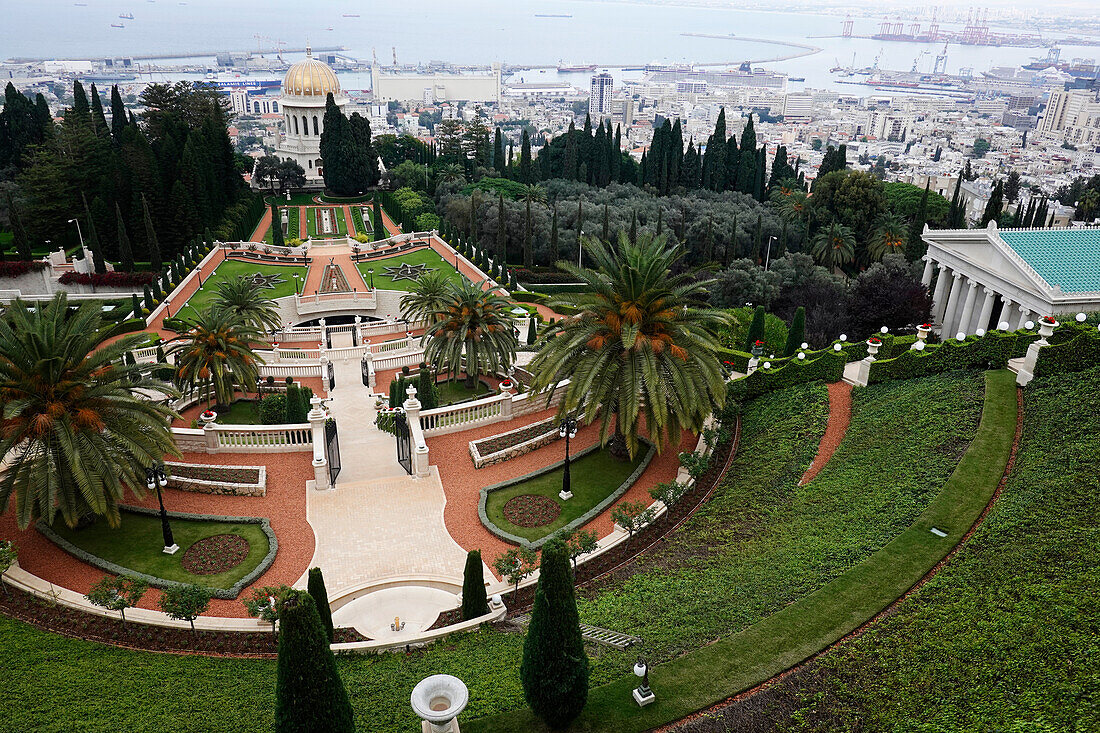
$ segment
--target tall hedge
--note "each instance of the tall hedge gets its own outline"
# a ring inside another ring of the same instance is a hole
[[[340,677],[315,602],[309,593],[291,590],[282,602],[279,618],[281,626],[279,635],[276,690],[275,729],[276,733],[313,733],[317,731],[332,733],[350,733],[355,730],[353,713],[345,687]]]
[[[462,612],[463,620],[473,619],[488,613],[487,597],[484,582],[483,565],[480,550],[472,550],[468,554],[464,571],[464,578],[462,594]]]
[[[329,601],[321,569],[317,567],[309,569],[307,591],[315,602],[320,619],[325,630],[330,644],[334,642],[334,629]]]
[[[560,539],[555,538],[546,543],[542,550],[539,582],[536,590],[530,625],[525,639],[520,674],[526,701],[533,711],[552,728],[563,728],[580,714],[587,701],[589,678],[589,663],[584,648],[574,593],[573,577],[567,549]]]

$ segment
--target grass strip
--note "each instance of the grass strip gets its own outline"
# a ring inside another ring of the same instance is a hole
[[[753,687],[812,656],[865,623],[907,591],[950,552],[976,520],[992,496],[1005,469],[1011,449],[1016,419],[1015,375],[1006,370],[985,373],[986,392],[980,425],[969,447],[940,493],[910,527],[872,556],[826,586],[743,631],[650,670],[651,685],[658,697],[655,703],[640,709],[629,696],[638,681],[632,674],[590,691],[587,707],[570,729],[581,731],[642,731],[679,719],[699,709]],[[468,733],[478,733],[547,730],[528,708],[511,712],[462,723]],[[931,534],[932,526],[946,533],[946,538]]]

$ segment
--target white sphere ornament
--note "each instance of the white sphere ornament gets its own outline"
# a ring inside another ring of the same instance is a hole
[[[847,337],[846,334],[841,334],[839,337],[839,341],[843,342],[847,341]]]
[[[914,349],[918,351],[923,351],[926,347],[926,343],[923,341],[919,341],[914,344]]]
[[[843,349],[842,348],[841,344],[837,343],[838,344],[834,344],[834,351],[839,352]]]
[[[889,331],[888,327],[884,326],[882,328],[881,326],[880,332],[884,334],[888,333]]]
[[[802,342],[800,346],[801,349],[807,349],[809,345],[808,344],[807,342]]]
[[[797,356],[798,360],[803,360],[807,357],[806,356],[804,352],[799,352]]]
[[[985,335],[986,333],[985,329],[980,328],[975,331],[975,335],[981,337]]]
[[[766,362],[763,364],[763,368],[766,369],[770,369],[771,367],[771,362]]]
[[[1035,327],[1035,323],[1034,322],[1029,320],[1025,322],[1024,327],[1029,330],[1034,328]]]
[[[1006,321],[1001,321],[998,325],[998,330],[1006,331],[1010,328],[1010,324]]]
[[[956,335],[956,339],[960,341],[964,341],[966,337],[965,333],[960,331]]]
[[[1082,312],[1083,313],[1080,313],[1076,314],[1075,319],[1078,323],[1083,323],[1086,319],[1087,318],[1086,314]]]

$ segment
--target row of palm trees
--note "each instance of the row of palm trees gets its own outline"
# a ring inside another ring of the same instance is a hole
[[[0,458],[0,513],[14,501],[18,525],[23,529],[40,518],[52,524],[58,516],[71,527],[89,515],[102,516],[113,526],[120,522],[119,505],[127,488],[140,496],[145,485],[145,468],[162,462],[164,455],[179,455],[170,432],[171,421],[178,416],[162,398],[178,397],[180,388],[204,387],[207,398],[230,403],[237,388],[255,384],[261,360],[252,347],[262,340],[264,330],[278,325],[274,302],[247,280],[221,282],[210,305],[191,319],[183,319],[184,332],[169,341],[169,354],[174,354],[173,385],[156,378],[169,368],[168,364],[136,364],[125,356],[148,343],[146,334],[130,334],[113,341],[95,302],[71,307],[64,293],[32,307],[18,301],[0,315]]]
[[[560,262],[557,266],[587,286],[583,292],[561,294],[548,304],[564,317],[547,329],[531,366],[534,390],[546,390],[548,404],[553,390],[563,389],[560,415],[573,414],[600,425],[602,442],[618,457],[634,455],[644,434],[660,449],[668,443],[678,443],[683,430],[699,431],[710,412],[725,401],[725,383],[714,332],[730,320],[727,313],[706,307],[706,292],[712,280],[697,279],[694,273],[673,274],[686,252],[682,246],[670,246],[666,236],[639,235],[634,243],[623,233],[615,246],[590,236],[581,241],[591,266]],[[508,300],[482,283],[458,282],[436,271],[421,278],[416,289],[402,299],[402,318],[426,321],[426,359],[449,371],[453,380],[464,369],[469,386],[479,374],[501,372],[513,363],[518,345]]]

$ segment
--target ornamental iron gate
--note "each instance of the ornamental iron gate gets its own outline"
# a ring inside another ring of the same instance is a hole
[[[326,458],[329,466],[330,482],[330,486],[335,486],[337,477],[340,472],[341,468],[338,434],[336,421],[332,418],[328,418],[325,423],[326,453]]]
[[[397,447],[397,455],[398,463],[405,469],[408,474],[412,475],[411,448],[410,432],[409,430],[406,416],[402,411],[395,413],[395,431]]]

